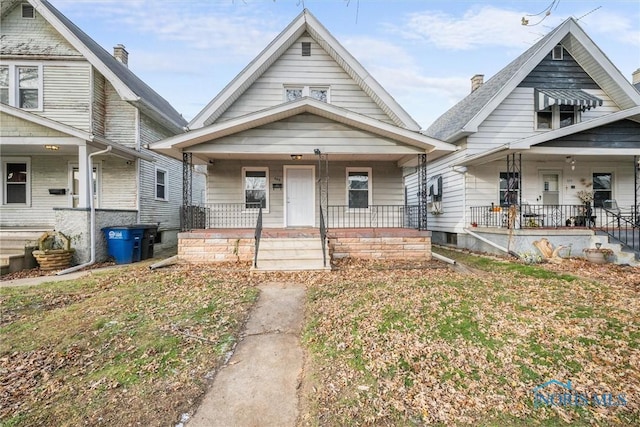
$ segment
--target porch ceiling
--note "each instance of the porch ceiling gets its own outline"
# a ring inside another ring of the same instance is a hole
[[[198,153],[199,159],[209,159],[209,163],[219,160],[272,160],[295,164],[307,164],[318,161],[318,157],[314,153],[294,152],[283,154],[273,154],[251,153],[240,154],[234,153],[220,153],[210,154]],[[380,161],[399,162],[406,158],[406,154],[345,154],[323,153],[328,155],[329,162],[336,161]],[[302,159],[294,159],[290,156],[295,155],[302,155]]]

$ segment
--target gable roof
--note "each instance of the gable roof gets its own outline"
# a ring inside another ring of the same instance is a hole
[[[417,132],[386,123],[352,111],[308,97],[299,99],[232,119],[189,131],[151,144],[151,148],[155,151],[181,159],[183,150],[187,152],[189,147],[208,142],[233,134],[304,113],[310,113],[383,137],[423,150],[432,157],[456,150],[456,146],[429,137]]]
[[[109,140],[105,138],[99,137],[85,131],[21,109],[0,103],[0,112],[37,125],[47,128],[92,144],[100,148],[105,148],[111,145],[113,154],[126,159],[132,159],[139,158],[149,161],[156,161],[153,157],[142,153],[118,143]]]
[[[549,33],[473,92],[438,118],[424,133],[430,136],[449,142],[454,142],[477,131],[479,126],[543,59],[559,42],[571,53],[574,58],[593,79],[611,98],[622,110],[640,105],[640,95],[578,24],[574,18],[569,18]]]
[[[130,102],[156,120],[175,132],[182,132],[187,122],[166,100],[145,83],[123,64],[118,61],[108,52],[54,7],[46,0],[27,0],[41,16],[45,19],[111,83],[122,99]],[[25,1],[10,2],[5,5],[3,0],[3,15],[15,5]]]
[[[329,54],[379,107],[386,113],[397,126],[406,128],[415,131],[419,131],[420,127],[414,120],[395,100],[334,37],[329,32],[308,10],[304,9],[281,33],[220,92],[188,125],[191,129],[200,128],[215,121],[229,107],[301,36],[306,32]]]

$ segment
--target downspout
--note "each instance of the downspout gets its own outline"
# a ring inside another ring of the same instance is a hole
[[[464,231],[470,235],[496,248],[505,253],[515,257],[515,258],[520,259],[520,256],[516,253],[481,236],[476,233],[469,230],[469,229],[465,228]]]
[[[93,177],[93,163],[92,156],[109,153],[113,147],[108,145],[106,149],[88,154],[88,173],[90,181],[89,185],[90,191],[90,246],[91,254],[90,259],[88,262],[57,272],[56,275],[62,275],[73,272],[91,265],[95,263],[96,242],[95,223],[95,211]]]

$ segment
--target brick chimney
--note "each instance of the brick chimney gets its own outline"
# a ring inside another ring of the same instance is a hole
[[[482,87],[484,75],[480,74],[475,74],[471,79],[471,92],[473,92],[479,88],[481,85]]]
[[[122,63],[124,66],[128,67],[128,53],[124,45],[120,44],[119,44],[114,47],[114,52],[113,57],[114,55],[115,59]]]
[[[637,70],[632,73],[632,84],[635,85],[640,84],[640,68],[637,69]]]

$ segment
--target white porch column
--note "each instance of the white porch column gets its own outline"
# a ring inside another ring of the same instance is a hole
[[[78,208],[88,208],[90,205],[90,184],[91,180],[89,172],[88,173],[89,167],[88,163],[89,161],[88,154],[90,154],[89,148],[87,146],[85,141],[82,141],[78,146],[78,164],[79,170],[78,177],[79,175],[78,196]]]

